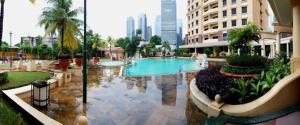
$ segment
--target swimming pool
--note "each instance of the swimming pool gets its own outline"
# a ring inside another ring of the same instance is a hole
[[[124,68],[123,75],[128,76],[144,76],[155,75],[172,74],[176,74],[180,72],[187,72],[198,71],[202,69],[200,66],[201,65],[197,63],[193,60],[187,59],[165,58],[161,58],[157,59],[142,59],[138,60],[134,63],[125,67]]]
[[[102,66],[111,67],[124,65],[125,63],[122,61],[106,61],[102,62],[98,65]]]

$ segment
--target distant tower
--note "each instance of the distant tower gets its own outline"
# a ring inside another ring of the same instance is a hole
[[[156,17],[155,26],[155,35],[160,36],[161,36],[161,16],[160,15]]]
[[[139,16],[138,29],[139,29],[143,32],[142,33],[141,35],[143,40],[146,40],[147,36],[147,19],[146,14],[142,14]]]
[[[149,26],[147,28],[147,37],[146,41],[150,41],[150,40],[152,36],[152,28],[153,27]]]
[[[171,44],[169,45],[176,45],[177,43],[177,30],[176,32],[177,26],[176,8],[176,0],[161,0],[161,36],[163,41],[167,41]]]
[[[177,22],[177,46],[181,45],[182,43],[183,36],[182,25],[182,20],[179,19]]]
[[[133,17],[128,17],[127,20],[127,37],[132,38],[135,34],[135,22]]]

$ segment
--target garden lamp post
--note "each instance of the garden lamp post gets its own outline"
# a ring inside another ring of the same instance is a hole
[[[10,37],[10,69],[12,69],[12,32],[9,33]]]
[[[83,71],[82,69],[83,77],[83,103],[86,103],[87,101],[87,42],[86,44],[87,39],[86,35],[87,35],[86,29],[87,21],[87,0],[84,0],[84,38],[83,57],[84,57],[83,60],[84,58],[83,63]]]

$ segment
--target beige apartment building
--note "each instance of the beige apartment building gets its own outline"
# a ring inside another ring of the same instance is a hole
[[[188,23],[188,29],[187,34],[185,40],[185,45],[179,47],[182,48],[196,48],[218,46],[227,46],[228,44],[227,39],[227,35],[230,30],[234,28],[241,28],[245,26],[249,22],[253,23],[260,27],[263,32],[267,32],[269,24],[268,0],[187,0],[188,4],[188,11],[187,15]]]

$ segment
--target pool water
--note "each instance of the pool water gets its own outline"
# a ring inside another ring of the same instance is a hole
[[[103,66],[111,67],[116,66],[124,65],[125,63],[121,61],[104,61],[106,62],[101,62],[100,65]]]
[[[144,76],[155,75],[172,74],[176,74],[182,72],[186,72],[197,71],[201,69],[200,64],[197,64],[194,60],[186,59],[166,58],[162,58],[158,59],[142,59],[138,60],[134,63],[125,67],[123,74],[126,76]]]

